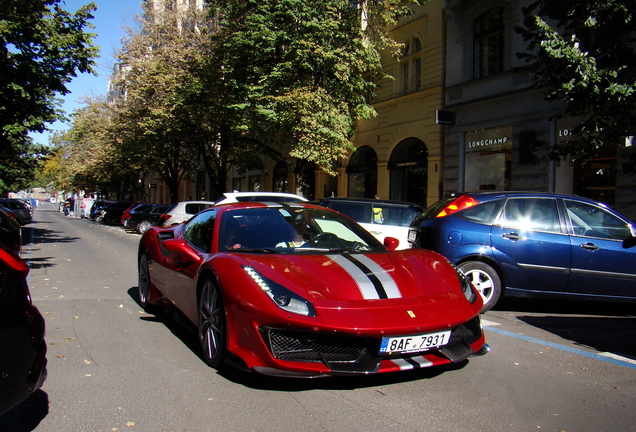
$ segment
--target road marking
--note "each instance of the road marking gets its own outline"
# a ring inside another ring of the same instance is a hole
[[[483,319],[482,318],[481,322],[483,326],[488,326],[490,327],[495,326],[499,326],[503,324],[499,323]]]
[[[487,327],[487,330],[496,333],[533,343],[579,355],[589,358],[636,370],[636,361],[610,353],[593,353],[566,346],[519,334],[492,327]]]
[[[634,359],[619,355],[609,352],[600,352],[599,355],[626,362],[631,363],[636,365],[636,359]]]

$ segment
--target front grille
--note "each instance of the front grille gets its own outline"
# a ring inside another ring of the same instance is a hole
[[[367,354],[367,343],[363,338],[341,337],[336,337],[328,335],[318,335],[283,331],[270,329],[266,333],[273,356],[278,359],[286,361],[304,362],[337,363],[357,363]]]
[[[465,341],[469,344],[473,343],[479,339],[482,334],[482,330],[479,316],[475,316],[474,318],[467,322],[453,329],[449,342],[449,346]]]

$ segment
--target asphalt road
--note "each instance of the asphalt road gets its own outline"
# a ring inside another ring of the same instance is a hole
[[[27,401],[0,418],[0,431],[77,432],[238,431],[435,431],[634,431],[636,416],[636,307],[627,305],[576,304],[529,301],[506,302],[483,316],[487,340],[493,352],[449,367],[370,377],[305,380],[270,378],[231,370],[222,374],[206,366],[200,358],[196,336],[168,317],[145,314],[137,303],[136,249],[139,237],[118,227],[109,227],[58,213],[54,204],[37,208],[34,223],[24,228],[26,245],[23,254],[32,268],[29,280],[34,301],[46,318],[49,374],[44,386]]]

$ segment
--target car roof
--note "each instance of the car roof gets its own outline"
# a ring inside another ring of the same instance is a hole
[[[357,198],[335,197],[328,197],[321,200],[320,199],[320,203],[329,201],[338,202],[346,202],[369,203],[375,203],[390,204],[406,206],[417,207],[421,207],[417,204],[412,202],[396,200],[391,200],[368,198]]]
[[[572,194],[562,193],[531,191],[478,191],[476,192],[466,192],[451,194],[448,198],[457,198],[462,195],[467,195],[479,200],[485,201],[499,198],[520,197],[538,197],[553,198],[574,199],[583,201],[587,201],[591,203],[600,203],[592,199]]]

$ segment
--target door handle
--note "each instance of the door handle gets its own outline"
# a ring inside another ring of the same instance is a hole
[[[506,233],[501,235],[503,236],[501,237],[509,239],[513,241],[521,240],[524,238],[518,234],[514,232],[510,233]]]
[[[599,247],[592,243],[586,243],[584,244],[580,244],[579,247],[589,250],[598,250],[599,248]]]

